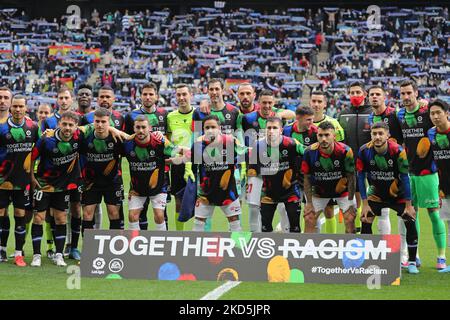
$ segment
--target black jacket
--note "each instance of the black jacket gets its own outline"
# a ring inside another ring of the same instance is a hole
[[[361,146],[371,141],[370,130],[370,126],[368,122],[368,118],[372,111],[371,107],[367,105],[365,105],[358,107],[350,106],[346,108],[339,114],[337,119],[344,130],[345,134],[345,138],[344,143],[351,147],[355,157],[355,159],[357,155]]]

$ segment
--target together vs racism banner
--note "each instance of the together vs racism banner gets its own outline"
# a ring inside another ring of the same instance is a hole
[[[85,230],[83,252],[81,263],[81,274],[85,277],[110,278],[133,278],[167,280],[256,281],[306,283],[366,283],[375,277],[380,285],[400,285],[400,235],[381,236],[367,235],[347,235],[260,233],[241,232],[223,233],[141,231],[99,230]]]

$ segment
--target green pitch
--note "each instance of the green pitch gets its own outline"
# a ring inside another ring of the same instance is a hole
[[[6,263],[0,263],[0,300],[9,299],[88,299],[174,299],[178,300],[193,299],[199,299],[223,283],[220,282],[192,281],[166,281],[95,279],[81,278],[81,289],[68,289],[73,282],[73,274],[68,274],[65,268],[58,268],[48,259],[43,256],[41,268],[33,268],[29,266],[22,268],[16,267],[11,259]],[[436,251],[431,232],[431,225],[425,211],[421,211],[420,217],[421,223],[421,235],[419,252],[422,262],[419,275],[410,275],[402,272],[401,286],[383,286],[379,289],[370,290],[364,285],[287,284],[259,283],[242,283],[225,294],[222,299],[336,299],[450,299],[450,274],[439,274],[435,269]],[[213,231],[228,231],[226,219],[220,212],[216,212],[213,221]],[[26,261],[29,265],[32,257],[31,239],[29,234],[25,246]],[[173,216],[174,202],[169,205],[169,226],[172,231],[175,227],[175,221]],[[248,231],[248,214],[247,209],[244,205],[242,219],[243,227]],[[13,228],[9,238],[8,255],[14,251],[14,233]],[[129,177],[126,160],[123,164],[125,185],[127,193]],[[393,233],[397,233],[397,217],[392,214],[391,219]],[[154,224],[149,213],[149,229],[154,231]],[[192,230],[192,220],[186,224],[185,230]],[[344,228],[343,224],[338,224],[338,232],[343,233]],[[74,260],[65,260],[69,265],[74,264]],[[104,221],[106,216],[106,210],[103,206]],[[103,227],[107,228],[109,222],[105,221]],[[46,245],[43,240],[43,254]],[[128,206],[125,202],[125,213]],[[12,227],[15,220],[11,219]],[[279,222],[275,220],[274,225]]]

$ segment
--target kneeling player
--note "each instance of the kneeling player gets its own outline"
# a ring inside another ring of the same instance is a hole
[[[150,198],[154,214],[154,221],[156,225],[156,230],[161,231],[167,230],[164,217],[164,213],[167,203],[168,184],[165,178],[165,156],[174,156],[180,149],[170,144],[170,142],[164,138],[161,139],[151,132],[151,127],[148,118],[144,115],[140,115],[135,118],[134,125],[135,139],[125,142],[124,147],[124,153],[129,162],[129,166],[131,179],[131,187],[128,198],[129,202],[129,230],[139,230],[139,219],[141,212],[148,197]]]
[[[78,153],[80,146],[80,133],[77,129],[79,117],[73,112],[69,111],[62,114],[58,124],[58,128],[51,137],[43,137],[37,141],[32,154],[32,167],[34,166],[34,162],[39,156],[40,160],[37,171],[36,178],[32,170],[32,180],[34,192],[34,206],[35,212],[32,231],[34,256],[31,266],[41,266],[41,255],[40,248],[43,231],[42,225],[44,221],[46,210],[50,207],[51,213],[55,220],[55,226],[54,237],[56,248],[56,252],[54,262],[57,266],[66,266],[63,256],[63,252],[66,236],[66,211],[69,205],[69,191],[77,188],[77,181],[79,176],[78,157]]]
[[[82,203],[83,213],[83,231],[86,229],[93,229],[94,225],[93,217],[97,205],[101,203],[103,197],[105,202],[110,222],[110,229],[121,229],[121,220],[119,216],[119,212],[123,199],[123,184],[121,170],[120,166],[121,162],[120,156],[122,152],[122,143],[114,140],[110,132],[110,118],[111,114],[109,110],[104,108],[98,108],[94,113],[94,127],[84,133],[80,151],[80,160],[81,172],[83,183]]]
[[[408,268],[409,273],[416,274],[419,272],[416,265],[416,260],[418,236],[415,224],[416,214],[411,202],[411,193],[410,182],[408,174],[408,164],[406,152],[395,141],[389,140],[389,126],[384,122],[378,122],[373,125],[371,129],[371,141],[361,147],[358,154],[356,168],[357,166],[359,188],[363,202],[361,217],[362,225],[362,234],[372,234],[372,225],[375,216],[381,216],[381,212],[383,208],[390,208],[396,211],[398,215],[403,219],[407,230],[406,239],[407,239],[409,259]],[[368,194],[367,193],[365,184],[366,176],[369,185]]]
[[[191,162],[187,162],[185,166],[185,180],[191,179],[197,182],[197,195],[198,197],[195,209],[195,217],[193,231],[205,231],[205,223],[206,219],[210,219],[216,206],[219,206],[225,214],[229,222],[230,231],[241,231],[241,226],[239,218],[241,211],[234,175],[235,166],[237,161],[235,155],[240,158],[246,150],[233,136],[221,134],[220,129],[220,121],[217,116],[211,115],[205,117],[202,122],[204,135],[198,138],[198,140],[192,145]],[[194,172],[198,172],[198,179],[196,179]]]
[[[316,233],[316,228],[317,219],[320,214],[325,208],[331,199],[334,199],[344,214],[346,233],[355,233],[355,213],[356,202],[354,198],[355,188],[354,156],[350,147],[335,140],[335,128],[332,123],[325,121],[318,126],[318,131],[317,136],[318,142],[308,147],[305,151],[302,163],[302,171],[304,174],[304,189],[307,203],[304,210],[305,228],[305,232],[310,233]]]
[[[298,181],[298,173],[300,170],[300,162],[299,155],[303,154],[303,145],[291,138],[282,135],[283,128],[281,119],[276,117],[271,117],[267,119],[266,130],[266,137],[258,141],[252,151],[252,155],[249,168],[259,172],[263,179],[261,199],[262,232],[273,232],[272,222],[276,208],[279,203],[284,203],[289,221],[289,231],[299,233],[300,231],[299,217],[300,213],[300,189]],[[256,164],[252,164],[253,160],[256,160]]]

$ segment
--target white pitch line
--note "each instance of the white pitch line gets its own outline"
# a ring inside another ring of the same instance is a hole
[[[217,300],[224,294],[240,284],[242,282],[238,281],[227,281],[226,283],[209,292],[204,296],[199,300]]]

